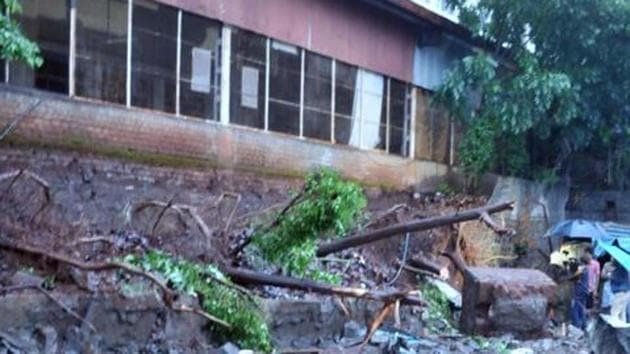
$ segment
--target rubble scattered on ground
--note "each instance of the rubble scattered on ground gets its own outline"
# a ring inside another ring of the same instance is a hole
[[[279,178],[264,178],[228,171],[201,172],[142,166],[104,159],[79,157],[75,154],[32,152],[4,149],[0,161],[0,171],[28,168],[49,182],[54,201],[41,212],[42,198],[41,187],[28,180],[20,180],[7,189],[10,180],[0,183],[0,232],[10,237],[48,249],[64,252],[84,261],[103,260],[149,249],[160,249],[197,262],[212,262],[220,265],[235,262],[242,266],[271,273],[277,270],[250,252],[236,260],[231,259],[227,251],[252,234],[252,226],[285,203],[290,190],[298,190],[301,182]],[[390,322],[376,331],[365,348],[365,352],[407,353],[412,352],[453,353],[493,352],[506,353],[545,353],[580,352],[585,346],[585,337],[552,335],[547,338],[523,341],[507,336],[496,338],[472,338],[463,336],[451,327],[449,336],[432,334],[427,319],[417,312],[409,315],[412,319],[396,330]],[[394,286],[402,288],[417,288],[419,275],[399,269],[403,250],[403,236],[336,253],[320,260],[322,269],[342,275],[342,285],[370,289],[381,288],[394,280]],[[372,188],[367,190],[369,215],[363,222],[361,229],[370,229],[486,204],[486,197],[453,196],[427,191],[388,191]],[[108,273],[83,272],[75,269],[64,273],[42,261],[0,252],[0,285],[48,285],[56,291],[78,287],[94,294],[105,293],[117,286],[121,278]],[[103,335],[86,334],[84,328],[72,324],[65,333],[49,326],[17,329],[10,333],[0,332],[0,349],[31,348],[81,352],[81,348],[102,348]],[[342,327],[337,335],[329,338],[301,336],[282,342],[282,347],[317,348],[326,352],[345,352],[359,348],[346,348],[363,340],[369,318],[365,316],[358,321],[339,318]],[[175,202],[195,206],[204,222],[212,231],[212,247],[208,250],[205,237],[193,221],[181,218],[176,210],[165,210],[158,226],[159,209],[142,211],[129,220],[129,209],[135,202],[159,200],[165,203]],[[407,244],[409,254],[437,254],[452,230],[441,228],[417,233]],[[186,346],[163,337],[167,320],[162,318],[153,338],[143,345],[136,344],[127,351],[160,352],[166,350],[185,352]],[[254,291],[265,298],[288,300],[322,298],[294,291],[265,287]],[[213,343],[219,352],[231,353],[238,349],[234,344]],[[220,198],[226,192],[239,194],[238,201],[225,201]],[[125,285],[122,293],[135,293],[133,285]],[[442,259],[452,275],[457,271]],[[225,222],[234,210],[233,220],[229,226]],[[201,348],[208,343],[196,343],[196,348]],[[55,278],[57,273],[69,276]]]

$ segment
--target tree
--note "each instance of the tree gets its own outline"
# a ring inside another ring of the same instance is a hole
[[[15,61],[22,61],[30,67],[38,67],[42,65],[43,61],[38,46],[32,41],[27,38],[22,31],[15,17],[21,13],[22,9],[18,0],[0,0],[0,58],[4,60]]]
[[[464,0],[449,0],[460,12],[460,21],[487,45],[488,50],[470,55],[457,62],[436,94],[435,101],[465,123],[467,130],[460,149],[461,163],[466,171],[475,175],[490,171],[526,177],[552,176],[567,171],[567,167],[577,153],[586,151],[591,154],[610,158],[608,185],[623,188],[630,163],[630,57],[630,0],[479,0],[474,3]]]

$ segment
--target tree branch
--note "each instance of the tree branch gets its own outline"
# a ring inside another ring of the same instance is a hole
[[[316,255],[320,257],[349,248],[358,246],[378,241],[408,232],[415,232],[453,224],[476,219],[482,216],[483,213],[495,213],[513,208],[513,202],[508,202],[479,208],[466,210],[443,216],[439,216],[402,223],[344,238],[330,242],[319,247]]]
[[[137,267],[125,263],[113,261],[96,263],[88,263],[72,259],[65,256],[49,252],[33,247],[25,245],[19,245],[0,237],[0,249],[37,256],[50,259],[60,263],[67,264],[85,271],[98,271],[115,270],[119,269],[144,278],[157,286],[161,290],[163,303],[169,308],[176,311],[191,312],[202,316],[222,326],[231,327],[228,323],[200,310],[189,310],[185,308],[175,306],[176,294],[172,291],[160,280],[152,274],[144,271]]]

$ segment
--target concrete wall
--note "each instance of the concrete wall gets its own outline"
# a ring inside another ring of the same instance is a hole
[[[253,170],[280,175],[298,175],[315,166],[323,165],[338,169],[344,176],[372,184],[376,184],[400,188],[415,186],[419,188],[435,186],[448,172],[448,167],[438,163],[407,159],[376,151],[364,151],[353,148],[236,126],[229,126],[197,119],[180,117],[146,110],[78,99],[0,84],[0,126],[5,126],[16,115],[26,111],[41,98],[42,103],[26,115],[12,136],[13,140],[32,142],[53,146],[79,148],[97,151],[117,149],[161,154],[196,160],[212,166]]]
[[[488,203],[493,204],[501,202],[514,201],[514,207],[512,211],[502,213],[494,218],[517,230],[514,236],[501,238],[505,247],[522,247],[526,254],[518,260],[517,265],[529,267],[535,267],[543,269],[548,263],[548,259],[540,254],[536,249],[541,249],[546,253],[550,253],[551,248],[557,247],[559,238],[550,239],[542,237],[550,227],[566,218],[565,209],[569,196],[569,188],[567,184],[561,183],[554,185],[545,185],[541,183],[512,177],[498,177],[493,193]]]
[[[605,221],[612,221],[622,223],[630,224],[630,191],[606,191],[572,190],[567,207],[567,214],[568,218],[578,218]]]
[[[254,31],[304,48],[408,82],[412,82],[413,57],[416,40],[416,28],[391,15],[367,5],[357,0],[157,0],[160,2],[246,29]]]

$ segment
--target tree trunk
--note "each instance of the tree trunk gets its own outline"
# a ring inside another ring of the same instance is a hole
[[[490,214],[506,210],[510,210],[514,207],[512,202],[508,202],[495,205],[461,211],[449,215],[432,217],[410,222],[402,223],[367,232],[354,236],[343,238],[320,246],[317,252],[317,257],[322,257],[332,253],[385,239],[391,237],[409,232],[421,231],[462,222],[481,218],[485,213]]]
[[[402,304],[423,306],[424,302],[420,299],[413,296],[413,291],[396,290],[386,291],[371,291],[366,289],[358,288],[339,287],[332,285],[316,282],[309,280],[268,274],[230,267],[226,267],[221,270],[234,282],[243,285],[263,285],[294,289],[330,295],[337,295],[347,297],[354,297],[386,302],[390,302],[400,300]]]

